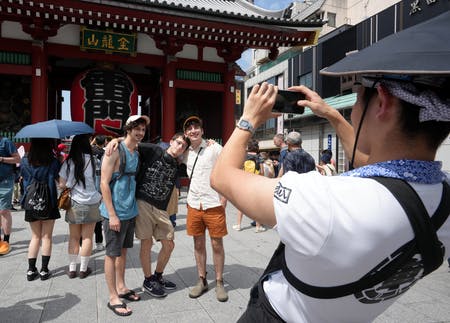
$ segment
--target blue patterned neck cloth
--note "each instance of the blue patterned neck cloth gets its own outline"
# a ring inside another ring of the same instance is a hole
[[[431,161],[407,160],[401,159],[403,160],[394,160],[377,163],[361,167],[341,174],[341,176],[363,177],[363,178],[376,176],[402,179],[409,182],[424,184],[435,184],[443,182],[447,178],[447,174],[441,171],[442,165],[441,161]]]

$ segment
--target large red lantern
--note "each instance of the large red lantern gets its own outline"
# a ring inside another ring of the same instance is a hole
[[[138,97],[135,84],[131,78],[121,71],[110,69],[90,69],[76,76],[73,82],[71,90],[71,116],[73,121],[82,121],[94,128],[96,134],[100,134],[116,136],[120,136],[124,133],[122,129],[128,117],[137,113]]]

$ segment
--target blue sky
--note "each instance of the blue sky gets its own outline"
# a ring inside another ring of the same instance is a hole
[[[290,3],[294,2],[294,0],[255,0],[254,3],[257,6],[261,7],[265,9],[272,10],[276,10],[283,9],[289,6]]]
[[[294,0],[255,0],[254,3],[256,6],[269,10],[278,10],[287,8]],[[251,63],[251,52],[252,51],[248,50],[244,52],[243,53],[241,57],[237,62],[238,65],[245,71],[250,67]]]

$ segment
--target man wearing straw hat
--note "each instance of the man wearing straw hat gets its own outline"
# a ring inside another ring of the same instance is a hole
[[[251,297],[246,311],[238,322],[371,322],[420,279],[440,266],[450,247],[449,187],[446,173],[441,170],[442,164],[435,160],[436,151],[450,133],[450,35],[450,11],[438,17],[387,38],[327,69],[326,73],[340,75],[348,73],[361,75],[361,83],[357,88],[357,100],[353,107],[350,125],[339,112],[327,105],[318,94],[301,85],[290,89],[304,93],[307,99],[298,101],[298,105],[310,107],[317,116],[328,119],[341,139],[348,156],[352,156],[352,164],[359,167],[339,176],[327,177],[315,172],[300,174],[289,172],[280,179],[270,179],[243,172],[240,168],[245,155],[245,144],[252,135],[250,129],[236,128],[219,156],[211,175],[211,186],[252,219],[273,227],[278,231],[281,242],[265,271],[250,293]],[[275,115],[271,112],[277,92],[277,87],[265,83],[254,86],[244,108],[242,118],[255,129]],[[405,57],[414,58],[419,51],[418,60],[410,61]],[[326,204],[322,200],[323,191],[327,194]],[[368,66],[377,60],[380,67]]]

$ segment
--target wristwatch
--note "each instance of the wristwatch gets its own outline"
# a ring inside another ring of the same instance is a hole
[[[255,130],[252,124],[248,121],[242,118],[240,118],[237,124],[237,126],[238,128],[243,130],[248,131],[252,134],[254,134]]]

